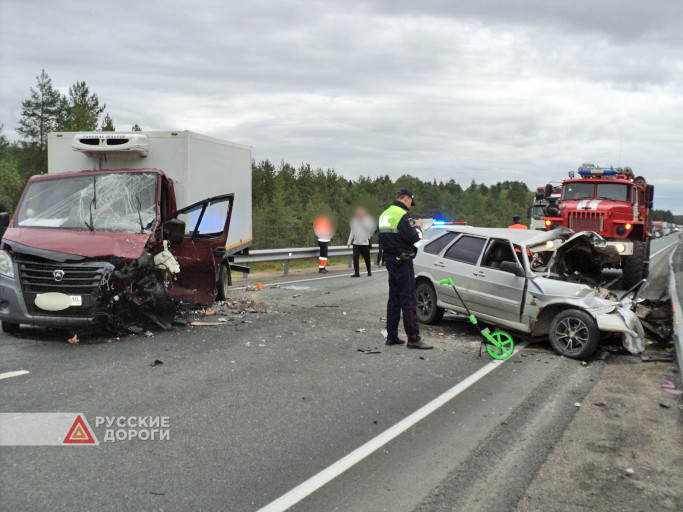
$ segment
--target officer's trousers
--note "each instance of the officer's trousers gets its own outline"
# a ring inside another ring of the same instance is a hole
[[[412,261],[402,262],[398,257],[386,255],[385,262],[389,277],[389,297],[387,305],[387,338],[392,339],[398,338],[398,328],[401,312],[403,313],[403,324],[409,342],[419,341],[420,337],[419,328],[416,317],[417,302],[415,277]]]

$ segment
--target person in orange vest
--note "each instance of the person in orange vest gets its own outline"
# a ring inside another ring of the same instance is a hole
[[[335,233],[335,228],[333,219],[328,214],[320,214],[314,221],[314,231],[318,239],[318,245],[320,250],[319,257],[319,273],[326,273],[329,271],[326,268],[328,257],[328,247],[331,240]]]
[[[526,230],[529,228],[525,225],[520,223],[521,219],[519,215],[514,215],[513,218],[513,224],[509,226],[508,225],[508,229],[515,229]]]

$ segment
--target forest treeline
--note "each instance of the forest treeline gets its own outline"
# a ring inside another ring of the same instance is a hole
[[[253,220],[254,248],[260,249],[317,245],[312,228],[313,220],[321,212],[329,213],[336,219],[338,228],[331,245],[346,245],[349,233],[349,220],[356,205],[364,205],[375,217],[391,204],[400,188],[412,188],[417,206],[411,211],[415,217],[434,218],[466,222],[471,225],[490,227],[505,227],[512,223],[512,216],[517,213],[528,224],[528,209],[533,201],[534,194],[523,182],[507,181],[489,186],[472,182],[465,189],[453,178],[446,182],[428,181],[409,175],[393,180],[387,175],[373,178],[363,177],[353,180],[346,179],[334,170],[313,169],[307,164],[297,168],[283,162],[276,167],[268,160],[253,164]]]
[[[459,174],[446,181],[428,181],[406,174],[395,180],[387,176],[347,179],[333,170],[314,169],[309,165],[294,166],[283,162],[276,166],[267,160],[253,164],[253,232],[254,248],[270,248],[314,246],[316,241],[312,228],[313,220],[320,212],[330,213],[336,220],[339,228],[331,244],[342,245],[346,243],[349,231],[348,222],[356,205],[365,205],[373,215],[377,215],[391,203],[398,189],[406,187],[413,190],[417,204],[413,214],[417,217],[464,221],[471,225],[490,227],[502,227],[511,224],[513,214],[519,214],[525,224],[529,221],[528,213],[534,194],[523,182],[505,181],[488,186],[470,181],[471,176]],[[65,95],[54,85],[44,69],[36,78],[36,83],[21,106],[21,114],[16,130],[21,140],[11,142],[3,135],[0,123],[0,201],[12,212],[28,178],[47,170],[47,133],[54,131],[115,131],[114,122],[106,111],[106,105],[82,80],[72,84]],[[653,219],[682,224],[681,218],[668,211],[653,211]],[[136,123],[131,128],[132,132],[142,130]]]

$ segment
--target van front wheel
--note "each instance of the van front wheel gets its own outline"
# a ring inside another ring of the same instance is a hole
[[[229,287],[231,283],[231,279],[229,266],[226,264],[221,264],[219,271],[219,275],[217,283],[217,299],[222,301],[227,300],[229,293]]]

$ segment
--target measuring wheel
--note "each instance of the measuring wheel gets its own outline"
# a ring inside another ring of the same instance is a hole
[[[486,349],[488,353],[492,358],[502,360],[508,358],[514,352],[514,343],[512,338],[508,333],[501,331],[496,331],[489,335],[494,340],[499,344],[497,346],[491,343],[486,343]]]

